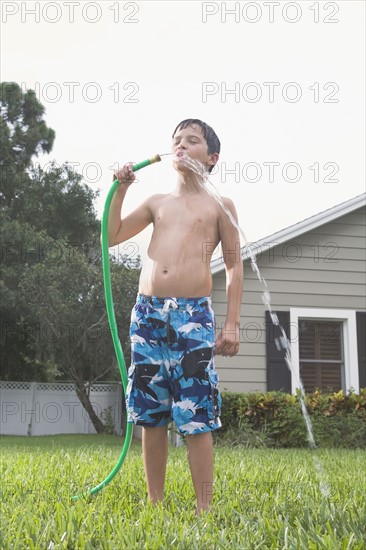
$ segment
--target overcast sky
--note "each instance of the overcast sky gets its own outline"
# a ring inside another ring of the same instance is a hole
[[[101,193],[96,206],[100,217],[111,180],[113,164],[142,160],[155,154],[170,151],[172,131],[180,120],[190,117],[201,118],[213,127],[221,140],[222,147],[218,169],[211,179],[221,194],[231,197],[236,205],[241,226],[249,241],[254,241],[365,192],[365,123],[364,100],[365,3],[361,1],[312,2],[245,2],[151,1],[133,2],[103,1],[2,2],[2,81],[14,81],[36,91],[46,109],[45,122],[57,132],[52,154],[38,159],[43,166],[52,158],[59,164],[68,161],[84,174],[86,183]],[[126,213],[151,193],[169,192],[175,187],[176,175],[167,159],[138,173],[138,181],[125,200]],[[146,230],[124,250],[132,256],[138,251],[144,257],[150,230]]]

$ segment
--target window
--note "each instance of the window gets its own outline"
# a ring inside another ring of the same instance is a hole
[[[294,394],[299,386],[299,374],[306,391],[313,391],[315,387],[323,389],[331,388],[335,390],[342,389],[346,392],[350,390],[359,391],[356,315],[355,311],[350,310],[305,308],[290,308],[290,333],[292,369],[291,378],[291,389]]]
[[[343,323],[338,321],[319,321],[299,319],[299,351],[300,375],[304,388],[306,392],[311,392],[315,389],[320,389],[330,391],[334,391],[345,390],[344,381],[344,361],[342,331],[342,327]]]

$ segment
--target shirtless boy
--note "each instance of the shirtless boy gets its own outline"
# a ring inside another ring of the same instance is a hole
[[[129,380],[126,397],[128,421],[143,426],[142,442],[144,467],[149,498],[153,503],[162,502],[168,450],[167,426],[173,418],[179,432],[186,436],[189,464],[197,501],[197,515],[209,506],[212,496],[213,470],[213,450],[212,431],[220,427],[220,411],[221,401],[213,355],[234,356],[239,351],[239,328],[243,278],[242,262],[239,253],[239,234],[226,213],[216,200],[209,195],[202,185],[202,178],[183,161],[186,157],[199,161],[209,173],[219,158],[220,142],[211,127],[197,119],[187,119],[177,126],[173,134],[172,151],[175,155],[173,163],[178,176],[175,189],[170,193],[152,195],[131,213],[121,218],[121,208],[128,189],[136,178],[130,163],[116,173],[120,183],[111,203],[109,218],[109,247],[130,239],[152,223],[153,231],[147,254],[140,276],[138,297],[132,312],[130,329],[132,362],[128,372]],[[212,253],[221,240],[226,272],[227,310],[225,323],[215,340],[215,321],[211,303],[212,281],[210,266]],[[237,221],[237,216],[233,201],[223,197],[223,203]]]

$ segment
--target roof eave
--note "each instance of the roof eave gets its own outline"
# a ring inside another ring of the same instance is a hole
[[[251,248],[258,251],[263,252],[281,244],[285,242],[290,241],[299,236],[305,233],[328,223],[360,208],[366,205],[366,193],[349,200],[319,213],[304,220],[252,243],[247,243],[241,249],[242,259],[245,260],[251,256]],[[223,256],[212,261],[210,266],[212,275],[224,269],[224,265]]]

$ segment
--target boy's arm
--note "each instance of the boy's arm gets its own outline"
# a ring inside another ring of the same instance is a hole
[[[226,320],[224,326],[221,330],[215,343],[215,353],[226,356],[232,356],[237,354],[239,350],[240,340],[240,310],[242,297],[243,283],[243,264],[240,247],[240,239],[238,231],[229,219],[227,213],[223,212],[219,222],[219,233],[222,246],[226,275],[227,311]],[[224,204],[238,224],[237,214],[234,204],[230,199],[224,197]]]
[[[117,188],[112,199],[109,212],[108,225],[108,239],[109,247],[116,245],[127,240],[143,230],[153,221],[152,214],[149,204],[149,198],[145,201],[136,209],[127,216],[121,219],[121,211],[124,199],[128,189],[135,179],[135,175],[132,171],[132,162],[122,168],[116,175],[120,182],[120,184]]]

